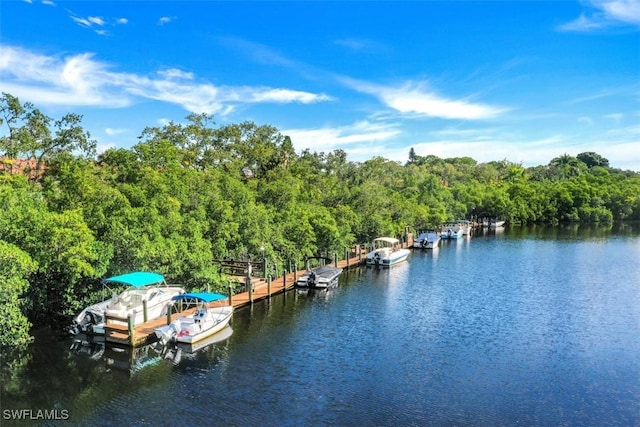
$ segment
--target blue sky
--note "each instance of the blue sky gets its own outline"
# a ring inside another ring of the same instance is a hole
[[[76,1],[10,1],[0,3],[0,89],[31,103],[55,119],[69,112],[83,114],[83,125],[98,142],[99,149],[134,146],[145,127],[183,121],[190,112],[213,113],[216,125],[249,121],[273,126],[291,137],[297,152],[345,150],[352,161],[364,161],[378,155],[405,163],[411,146],[420,155],[432,154],[442,157],[470,156],[480,162],[505,159],[528,166],[543,164],[560,155],[594,151],[609,159],[613,167],[640,171],[640,0],[558,1],[352,2]]]

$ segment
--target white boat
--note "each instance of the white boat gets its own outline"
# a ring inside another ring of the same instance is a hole
[[[164,356],[165,360],[170,360],[175,364],[180,363],[183,359],[192,360],[196,358],[199,353],[208,353],[208,358],[219,348],[218,352],[223,352],[223,342],[227,341],[233,334],[233,330],[231,326],[227,324],[223,329],[207,338],[198,341],[192,344],[180,343],[164,346],[165,351]]]
[[[398,239],[389,237],[381,237],[373,240],[373,250],[368,253],[366,259],[367,265],[384,266],[389,266],[405,260],[411,251],[409,249],[401,248],[400,242]]]
[[[473,225],[471,221],[467,220],[458,220],[457,223],[462,229],[463,231],[463,235],[471,235],[473,230]]]
[[[228,298],[224,295],[215,293],[202,292],[200,293],[187,293],[173,297],[173,301],[182,305],[184,309],[195,307],[188,315],[178,317],[169,324],[155,329],[156,336],[162,343],[166,343],[170,341],[181,343],[192,344],[198,342],[219,332],[228,325],[233,313],[233,306],[211,306],[211,302],[222,300]]]
[[[70,331],[74,335],[79,333],[92,334],[104,334],[106,316],[114,317],[127,322],[130,315],[134,325],[142,323],[146,320],[153,320],[165,315],[173,297],[184,293],[186,291],[181,287],[167,284],[163,275],[149,272],[133,272],[104,279],[102,283],[105,289],[109,290],[116,287],[127,286],[127,289],[119,294],[113,293],[112,298],[90,306],[86,308],[77,315],[72,324]]]
[[[464,228],[459,224],[451,224],[442,226],[441,239],[458,239],[464,236]]]
[[[413,247],[417,249],[432,249],[437,248],[441,240],[441,235],[434,230],[429,230],[420,234],[416,240],[414,240]]]
[[[485,220],[487,219],[483,220],[483,227],[488,227],[486,228],[493,229],[500,228],[505,226],[505,221],[501,220],[491,220],[493,219]]]
[[[337,285],[339,277],[343,270],[337,267],[329,265],[323,265],[311,269],[307,265],[307,271],[296,280],[295,286],[300,288],[315,289],[325,289]]]

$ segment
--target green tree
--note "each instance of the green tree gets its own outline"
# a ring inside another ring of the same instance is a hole
[[[29,289],[28,277],[36,270],[37,265],[28,254],[12,244],[0,240],[0,304],[3,308],[3,313],[0,317],[0,352],[9,347],[23,347],[33,340],[29,334],[31,324],[24,314],[24,301],[23,297]]]

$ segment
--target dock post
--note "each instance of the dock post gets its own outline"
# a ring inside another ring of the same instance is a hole
[[[228,293],[229,305],[232,306],[233,306],[233,287],[231,283],[231,281],[229,281],[228,289]]]
[[[298,272],[297,263],[294,263],[294,282],[297,282],[298,276]]]
[[[246,279],[246,287],[248,292],[249,300],[250,304],[253,304],[253,290],[252,281],[250,276],[247,276]]]
[[[128,324],[129,342],[131,346],[133,346],[134,338],[134,321],[131,313],[128,316]]]
[[[268,298],[271,298],[271,279],[272,281],[271,275],[268,275],[267,278],[267,290]]]
[[[346,266],[348,269],[349,265],[349,252],[348,248],[345,248],[345,256]]]
[[[263,275],[266,280],[268,276],[267,270],[268,272],[268,261],[266,257],[263,260]]]
[[[168,326],[171,322],[172,312],[172,306],[170,303],[167,307],[167,324]]]
[[[337,254],[338,253],[334,252],[334,266],[337,267],[338,265],[338,259]]]
[[[286,264],[283,269],[283,289],[285,292],[287,287],[286,284],[286,275],[287,277]]]
[[[142,303],[143,307],[143,318],[144,322],[147,322],[148,320],[148,310],[147,303],[146,299],[143,299]]]

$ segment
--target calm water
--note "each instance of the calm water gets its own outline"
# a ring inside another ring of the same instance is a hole
[[[563,426],[640,426],[640,234],[628,226],[621,231],[589,228],[509,230],[446,243],[436,252],[413,252],[408,262],[383,270],[364,268],[345,274],[338,289],[313,295],[291,292],[234,314],[232,336],[193,355],[183,351],[173,361],[161,357],[150,347],[142,350],[132,363],[128,355],[94,346],[71,351],[70,341],[52,342],[43,337],[31,350],[31,360],[3,389],[3,408],[67,409],[73,424],[96,426],[151,425],[304,426],[308,425]]]

